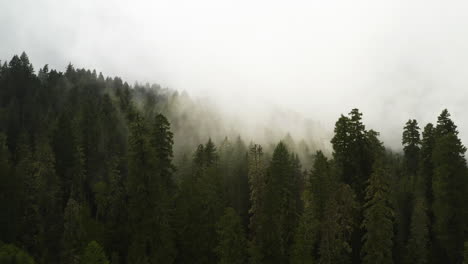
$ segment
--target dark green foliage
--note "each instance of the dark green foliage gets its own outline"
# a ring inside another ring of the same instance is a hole
[[[169,129],[169,122],[161,115],[156,116],[152,130],[141,115],[137,114],[132,122],[129,149],[129,175],[127,188],[128,192],[132,242],[129,251],[129,262],[134,263],[171,263],[175,256],[174,241],[174,235],[170,224],[172,200],[172,191],[174,186],[172,182],[172,172],[174,168],[172,164],[172,134]]]
[[[31,256],[30,256],[24,251],[11,244],[2,244],[2,242],[0,242],[0,264],[34,264],[35,262]]]
[[[81,256],[80,257],[80,264],[109,264],[109,261],[108,261],[104,251],[100,245],[95,241],[91,241],[85,248]]]
[[[223,264],[241,264],[246,263],[247,255],[246,253],[247,245],[244,228],[242,225],[241,219],[238,215],[233,208],[229,207],[225,209],[224,213],[218,221],[216,225],[216,231],[218,239],[218,245],[215,250],[216,250],[218,257],[218,263]]]
[[[257,241],[258,249],[262,257],[263,262],[274,263],[283,263],[289,259],[289,251],[293,241],[294,233],[294,229],[298,222],[297,216],[300,210],[297,207],[296,199],[298,190],[297,181],[298,176],[295,172],[294,162],[286,146],[281,142],[275,147],[270,165],[267,171],[265,182],[265,189],[262,200],[262,208],[259,209],[261,215],[259,221],[262,230],[257,230]]]
[[[465,242],[464,245],[464,257],[463,264],[464,264],[468,263],[468,242]]]
[[[20,232],[18,224],[20,221],[20,211],[19,201],[17,198],[21,188],[20,182],[15,179],[13,171],[11,167],[10,156],[7,146],[6,138],[4,134],[0,134],[0,217],[0,239],[6,242],[15,242],[16,239]]]
[[[315,205],[310,193],[306,193],[307,197],[305,197],[306,201],[306,205],[303,213],[299,220],[294,239],[294,243],[291,250],[290,262],[294,264],[300,264],[313,263],[317,262],[315,254],[316,252],[317,243],[319,239],[319,223],[318,218],[316,214],[317,210],[317,206]]]
[[[376,131],[366,128],[358,108],[337,120],[332,141],[332,156],[327,148],[312,155],[306,142],[287,134],[278,145],[263,137],[265,150],[252,142],[248,148],[239,135],[235,140],[205,133],[212,130],[227,131],[186,94],[154,85],[129,85],[117,77],[109,78],[93,70],[75,68],[71,63],[63,73],[44,66],[35,73],[27,55],[23,53],[0,65],[0,240],[8,244],[0,243],[0,263],[74,263],[106,263],[121,264],[138,263],[336,263],[461,263],[467,259],[468,207],[468,173],[463,145],[447,110],[442,111],[435,127],[431,124],[425,125],[421,138],[418,123],[412,118],[405,125],[402,136],[403,150],[394,152],[385,149]]]
[[[434,167],[434,172],[432,182],[433,195],[434,199],[432,207],[434,216],[434,230],[437,246],[441,249],[439,258],[446,259],[453,263],[461,262],[462,256],[464,237],[463,233],[466,227],[466,199],[467,183],[468,179],[467,174],[466,161],[464,155],[466,149],[462,144],[458,136],[458,132],[447,111],[445,109],[439,116],[435,132],[435,143],[432,156],[432,160]]]
[[[390,189],[388,169],[384,166],[383,161],[377,161],[374,167],[374,171],[370,177],[366,191],[366,201],[364,209],[364,219],[362,226],[366,232],[363,238],[364,242],[362,250],[363,260],[362,262],[368,264],[378,263],[389,264],[393,263],[392,255],[393,237],[393,224],[394,212],[390,200]]]
[[[351,256],[352,252],[351,237],[356,227],[356,219],[358,206],[355,193],[349,185],[341,183],[331,194],[326,205],[323,218],[321,224],[319,252],[319,263],[324,263],[328,264],[337,263],[343,263],[341,264],[351,263]]]
[[[396,226],[394,244],[395,245],[394,258],[396,262],[400,262],[411,252],[404,252],[408,249],[407,245],[410,234],[411,217],[413,208],[413,203],[416,181],[420,181],[420,176],[418,175],[420,163],[421,142],[418,124],[416,120],[409,120],[405,125],[402,136],[403,154],[402,172],[396,174],[394,181],[394,195],[395,223]]]
[[[428,258],[429,254],[429,220],[424,195],[423,193],[419,193],[414,203],[413,213],[411,218],[410,237],[408,241],[406,255],[405,263],[410,264],[425,264],[430,262]]]
[[[349,113],[349,117],[341,116],[335,126],[335,134],[331,141],[334,150],[333,155],[338,172],[338,176],[345,183],[350,185],[356,193],[359,202],[363,202],[365,194],[364,191],[366,182],[370,175],[374,158],[374,146],[375,132],[366,130],[364,124],[361,122],[362,116],[358,109],[354,109]]]
[[[266,180],[266,167],[262,147],[259,145],[251,145],[249,150],[248,159],[248,175],[250,190],[250,196],[249,225],[250,235],[249,248],[250,262],[255,263],[260,263],[263,257],[260,248],[261,236],[264,231],[263,227],[261,224],[265,216],[263,211],[264,207],[264,200]]]
[[[404,128],[402,140],[403,148],[405,156],[405,166],[409,174],[410,175],[414,175],[418,172],[419,158],[420,146],[421,142],[420,138],[419,127],[417,121],[413,119],[414,120],[409,120],[406,124]]]
[[[321,151],[318,151],[315,156],[315,161],[312,170],[310,174],[310,182],[309,184],[310,188],[309,192],[313,197],[314,208],[315,212],[314,213],[317,218],[321,220],[325,211],[326,204],[336,184],[336,180],[332,178],[330,165],[328,160]]]
[[[62,255],[61,262],[72,263],[78,263],[79,259],[79,255],[84,245],[88,235],[85,229],[84,218],[86,215],[85,211],[86,209],[76,201],[70,198],[65,209],[64,214],[64,229],[62,237]]]
[[[176,203],[176,207],[175,224],[177,232],[178,255],[176,262],[181,263],[211,263],[216,261],[216,256],[214,249],[217,244],[216,224],[223,213],[225,206],[225,195],[223,191],[223,180],[220,174],[219,168],[217,163],[218,157],[215,146],[210,139],[205,145],[199,145],[194,155],[193,162],[194,169],[192,174],[182,180]]]

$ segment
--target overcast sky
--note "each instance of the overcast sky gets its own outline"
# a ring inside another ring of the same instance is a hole
[[[468,107],[468,1],[407,1],[345,0],[271,1],[214,0],[122,1],[85,0],[73,1],[31,0],[0,0],[0,60],[10,59],[12,55],[26,51],[36,68],[47,63],[53,68],[63,70],[70,61],[77,67],[93,68],[107,75],[117,75],[130,82],[153,82],[197,96],[214,98],[228,111],[243,114],[249,111],[261,111],[268,105],[276,105],[291,109],[309,118],[320,121],[331,131],[338,116],[356,106],[364,113],[366,126],[380,131],[385,142],[398,147],[404,122],[409,118],[416,118],[422,125],[434,121],[443,108],[448,108],[459,128],[464,141],[468,143],[468,122],[466,111]]]

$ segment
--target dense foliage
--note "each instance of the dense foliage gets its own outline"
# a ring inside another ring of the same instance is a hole
[[[118,78],[106,78],[101,74],[69,65],[64,73],[48,69],[47,64],[36,73],[25,53],[0,65],[0,263],[233,263],[468,263],[468,171],[464,154],[466,150],[458,135],[458,131],[447,110],[442,111],[435,125],[427,124],[422,132],[416,120],[410,119],[404,126],[402,134],[403,152],[395,153],[385,149],[376,131],[366,129],[358,108],[338,118],[332,140],[332,155],[319,151],[312,155],[306,146],[298,147],[290,136],[273,146],[244,142],[241,137],[216,140],[196,129],[210,123],[208,119],[195,123],[190,111],[181,111],[180,104],[189,102],[185,95],[154,85],[129,85]]]

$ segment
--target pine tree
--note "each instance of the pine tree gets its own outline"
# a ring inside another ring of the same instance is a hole
[[[405,263],[410,264],[425,264],[429,261],[428,257],[429,251],[428,252],[429,240],[429,221],[427,213],[427,206],[426,208],[424,193],[420,191],[417,195],[416,199],[414,203],[413,211],[411,219],[410,236],[408,241],[406,253]]]
[[[233,208],[229,207],[225,209],[224,214],[218,221],[216,226],[216,230],[218,239],[218,245],[215,250],[216,250],[218,257],[218,263],[223,264],[241,264],[246,263],[246,256],[247,258],[246,250],[247,244],[245,236],[245,232],[242,225],[241,220],[239,216]]]
[[[392,254],[393,238],[393,222],[394,214],[393,209],[390,203],[390,195],[388,170],[383,163],[383,161],[378,161],[374,166],[374,171],[369,180],[366,190],[366,201],[364,209],[364,219],[362,226],[366,232],[363,238],[364,242],[362,250],[363,262],[365,264],[382,263],[393,264]]]
[[[2,244],[2,242],[0,242],[0,263],[4,264],[8,264],[12,263],[17,264],[35,264],[35,262],[33,258],[28,254],[26,252],[11,244]]]
[[[204,161],[206,166],[208,167],[216,165],[216,164],[218,160],[218,156],[216,151],[216,147],[212,141],[210,137],[208,141],[205,145],[204,152]]]
[[[336,263],[343,264],[351,263],[351,255],[353,250],[351,242],[351,237],[356,228],[356,217],[358,206],[355,193],[349,185],[341,183],[336,188],[331,194],[326,204],[323,219],[320,224],[319,263],[328,264]]]
[[[294,236],[294,228],[297,224],[295,219],[291,219],[291,215],[297,215],[298,211],[294,205],[297,189],[294,183],[294,168],[292,165],[291,156],[286,146],[281,141],[275,148],[267,173],[264,198],[262,211],[266,215],[260,219],[262,230],[257,235],[260,250],[263,257],[263,261],[270,263],[283,263],[289,259],[289,250],[292,244],[292,240]]]
[[[80,257],[80,264],[109,264],[109,261],[108,261],[104,251],[100,245],[95,241],[91,241],[85,248],[81,256]]]
[[[468,242],[465,242],[464,245],[464,257],[463,264],[467,264],[468,262]]]
[[[222,214],[225,207],[225,195],[223,192],[223,181],[217,165],[217,159],[218,155],[215,146],[210,139],[205,145],[199,145],[193,157],[194,169],[193,174],[182,181],[179,194],[176,201],[176,217],[177,241],[179,245],[179,253],[177,261],[183,263],[189,262],[194,263],[211,263],[216,261],[216,256],[213,250],[216,246],[217,242],[216,235],[216,223]]]
[[[374,136],[374,132],[370,131],[368,134],[362,121],[362,113],[360,113],[358,109],[354,109],[349,113],[349,117],[341,116],[335,125],[335,134],[331,141],[333,148],[333,155],[335,163],[337,167],[339,179],[350,185],[356,193],[358,201],[362,202],[365,196],[364,192],[365,184],[370,175],[373,162],[373,144],[372,140]]]
[[[313,197],[315,211],[314,213],[319,220],[323,219],[323,216],[327,202],[333,189],[334,181],[332,178],[330,165],[328,160],[321,151],[318,151],[315,156],[315,160],[312,169],[310,173],[310,180],[309,185],[310,189],[310,193]]]
[[[22,190],[21,195],[21,227],[22,233],[21,238],[22,244],[28,252],[39,253],[38,244],[39,221],[40,216],[38,200],[39,186],[39,181],[37,173],[34,173],[34,160],[30,145],[26,133],[22,133],[19,137],[17,145],[16,155],[17,163],[15,169],[15,176],[18,182],[22,185],[21,190]]]
[[[432,207],[433,198],[432,179],[433,179],[434,167],[432,159],[433,150],[435,142],[434,133],[435,135],[435,129],[433,125],[429,122],[424,128],[422,135],[422,139],[420,155],[420,163],[418,176],[420,177],[423,185],[424,185],[425,195],[426,201],[430,211]]]
[[[251,206],[249,210],[249,217],[250,215],[249,224],[250,237],[249,246],[249,252],[252,263],[261,263],[263,257],[261,253],[259,244],[262,240],[257,236],[263,232],[261,223],[265,213],[261,210],[265,209],[263,203],[265,188],[265,177],[266,169],[264,160],[262,146],[254,144],[250,146],[248,157],[249,166],[248,167],[248,174],[250,190],[250,200]]]
[[[409,174],[413,176],[417,173],[418,169],[420,146],[421,142],[420,138],[419,127],[417,121],[413,119],[414,120],[408,120],[404,128],[402,140],[403,147],[405,160],[405,167]]]
[[[317,210],[313,200],[311,194],[307,193],[305,199],[307,200],[305,204],[306,204],[304,211],[300,218],[299,223],[296,230],[295,235],[294,243],[291,250],[290,263],[295,264],[308,264],[317,262],[315,254],[317,243],[319,239],[319,222],[316,214]]]
[[[395,223],[396,229],[394,241],[395,247],[394,254],[396,263],[402,261],[407,254],[406,250],[407,250],[408,239],[410,235],[411,217],[414,204],[414,193],[416,182],[418,179],[421,140],[420,138],[419,127],[416,120],[408,120],[405,126],[402,135],[402,142],[404,154],[403,157],[403,172],[394,181],[394,195]]]
[[[79,204],[74,200],[70,198],[65,209],[64,214],[64,227],[62,239],[62,263],[72,263],[70,264],[78,263],[79,259],[79,254],[86,242],[87,234],[86,232],[83,217],[84,219],[84,210],[83,206]]]
[[[42,262],[53,262],[57,261],[57,253],[60,248],[60,238],[62,218],[61,210],[62,200],[60,183],[55,171],[55,161],[53,152],[46,138],[42,137],[38,141],[34,155],[33,171],[34,177],[37,181],[37,198],[39,218],[38,225],[39,223],[38,238],[39,259]]]
[[[155,170],[158,175],[154,180],[159,181],[152,185],[157,187],[156,192],[153,196],[156,200],[156,207],[154,213],[157,217],[157,233],[155,235],[158,239],[156,246],[157,251],[154,254],[154,262],[161,262],[168,263],[172,262],[175,257],[175,253],[174,236],[171,224],[173,200],[174,198],[173,194],[175,187],[173,180],[173,173],[175,168],[172,162],[173,154],[172,145],[173,147],[173,134],[170,129],[170,123],[162,114],[158,114],[155,118],[153,125],[151,142],[155,152],[157,166]]]
[[[457,127],[450,118],[450,114],[445,109],[438,118],[437,126],[435,132],[435,143],[432,156],[432,161],[434,165],[434,172],[432,184],[434,199],[432,207],[434,216],[434,231],[437,245],[440,249],[439,261],[448,260],[452,263],[459,263],[462,259],[463,246],[464,238],[463,234],[466,224],[466,205],[464,201],[466,197],[467,183],[467,174],[466,161],[464,155],[466,149],[462,144],[458,136]]]
[[[130,152],[129,167],[128,192],[129,198],[129,211],[131,218],[132,241],[129,252],[129,260],[133,263],[157,263],[161,262],[170,263],[174,260],[173,234],[169,222],[171,218],[169,208],[172,199],[170,191],[173,186],[172,181],[172,173],[174,168],[172,164],[172,134],[169,129],[169,124],[163,115],[157,115],[153,124],[152,131],[143,116],[136,114],[131,129],[129,154]]]
[[[0,237],[5,242],[14,242],[19,231],[18,221],[20,215],[19,208],[19,204],[16,200],[17,192],[19,188],[18,183],[13,176],[13,172],[11,166],[10,153],[7,147],[7,140],[5,134],[0,134]]]

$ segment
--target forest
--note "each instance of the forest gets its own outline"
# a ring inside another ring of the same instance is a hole
[[[255,263],[385,264],[468,263],[468,171],[465,156],[466,148],[460,140],[457,127],[446,108],[430,123],[423,125],[411,118],[401,126],[402,151],[391,151],[379,140],[379,132],[366,128],[358,108],[337,117],[329,151],[284,135],[284,140],[255,142],[240,135],[211,136],[204,127],[218,128],[217,121],[209,114],[194,117],[198,103],[185,94],[156,85],[128,84],[118,77],[105,77],[93,70],[75,68],[71,63],[63,73],[45,66],[35,71],[25,52],[0,64],[0,263],[142,264],[169,263],[209,263],[232,264]],[[191,106],[181,112],[180,104]]]

